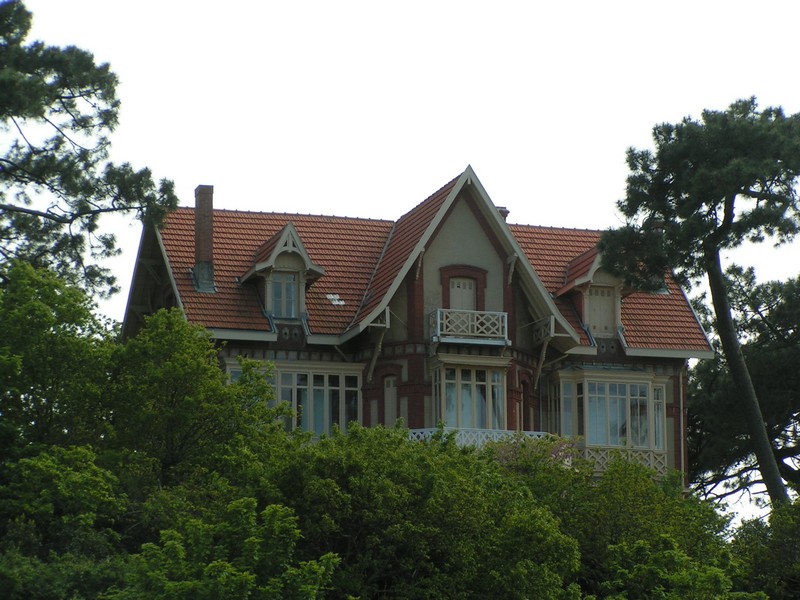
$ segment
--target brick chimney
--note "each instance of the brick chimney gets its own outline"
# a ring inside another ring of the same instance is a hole
[[[497,210],[503,219],[505,222],[510,212],[508,208],[501,206],[497,206]]]
[[[195,265],[193,271],[194,285],[199,292],[215,292],[213,261],[213,185],[199,185],[195,191]]]

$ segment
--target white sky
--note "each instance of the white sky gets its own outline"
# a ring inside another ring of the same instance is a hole
[[[459,2],[297,1],[192,1],[26,0],[35,20],[31,37],[56,45],[76,44],[110,65],[120,78],[121,124],[113,136],[113,159],[151,168],[156,177],[174,179],[182,205],[192,205],[197,184],[215,185],[215,207],[396,219],[471,164],[495,203],[510,208],[510,222],[603,229],[620,223],[614,203],[624,195],[626,147],[649,147],[653,124],[699,115],[703,108],[723,109],[736,99],[757,95],[761,106],[782,105],[789,114],[800,111],[797,38],[800,3],[789,0],[661,1]],[[139,226],[117,225],[124,255],[114,266],[124,291],[102,309],[121,320],[139,237]],[[770,247],[738,257],[739,262],[757,264],[761,278],[782,278],[798,274],[796,245],[779,253]]]

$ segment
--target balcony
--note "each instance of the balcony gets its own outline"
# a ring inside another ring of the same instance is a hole
[[[594,463],[594,469],[596,473],[604,471],[615,458],[620,457],[630,462],[642,465],[654,470],[659,476],[664,477],[667,473],[668,468],[667,459],[667,453],[664,451],[645,449],[621,447],[600,447],[588,446],[583,449],[584,457]]]
[[[594,465],[594,473],[599,474],[606,470],[611,462],[617,458],[621,458],[630,462],[642,465],[655,471],[660,478],[666,476],[668,470],[667,455],[666,451],[632,448],[610,447],[587,447],[580,443],[580,454]],[[546,432],[520,431],[489,429],[479,429],[444,427],[441,431],[448,433],[454,432],[456,444],[460,446],[470,446],[481,447],[488,442],[495,442],[517,435],[521,435],[531,439],[538,439],[554,436]],[[431,439],[441,428],[409,429],[409,439],[415,441],[425,441]]]
[[[455,436],[456,444],[460,446],[471,446],[480,447],[491,441],[498,441],[518,434],[535,439],[544,437],[550,434],[542,432],[536,432],[526,431],[520,432],[508,430],[486,429],[473,429],[463,428],[459,429],[448,427],[442,429],[446,433],[455,432]],[[428,428],[426,429],[415,429],[409,430],[409,439],[416,441],[425,441],[430,439],[441,430],[438,428]]]
[[[450,343],[492,345],[505,346],[511,343],[508,337],[508,320],[507,313],[503,312],[477,311],[448,309],[438,309],[429,314],[429,329],[432,343]]]

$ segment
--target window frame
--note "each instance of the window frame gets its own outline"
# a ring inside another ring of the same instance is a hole
[[[268,405],[274,406],[284,401],[288,402],[296,417],[285,422],[287,430],[302,428],[304,424],[313,424],[316,414],[307,415],[306,420],[298,408],[301,397],[297,388],[309,390],[309,403],[313,402],[313,390],[323,390],[323,401],[333,400],[327,392],[331,389],[329,376],[339,376],[339,410],[338,419],[330,419],[330,411],[323,411],[323,426],[320,433],[330,435],[334,423],[338,424],[342,432],[346,432],[350,422],[364,423],[364,413],[362,388],[363,384],[363,363],[339,364],[335,366],[308,361],[298,360],[296,361],[274,361],[265,362],[264,366],[270,385],[274,391],[274,398]],[[225,359],[225,366],[231,380],[236,380],[242,374],[238,363],[234,357]],[[290,385],[285,385],[281,380],[282,374],[303,374],[307,376],[307,384],[298,386],[295,376]],[[348,401],[356,410],[356,419],[348,419]],[[314,385],[314,376],[325,376],[324,385]],[[320,432],[313,431],[313,427],[308,430],[318,437]]]
[[[475,311],[485,311],[485,305],[486,289],[488,272],[484,269],[468,265],[448,265],[440,268],[440,281],[442,288],[442,308],[448,309],[451,308],[450,301],[450,280],[455,278],[462,279],[473,279],[475,287]]]
[[[267,290],[268,312],[274,317],[280,319],[299,319],[301,312],[302,302],[301,298],[300,273],[296,271],[284,270],[273,270],[267,278]],[[280,306],[276,306],[278,298]]]
[[[506,390],[506,367],[498,365],[443,363],[432,370],[434,413],[436,422],[443,422],[445,427],[458,429],[507,430],[508,416]],[[480,389],[483,389],[483,409],[481,405]],[[485,374],[480,378],[479,373]]]
[[[666,451],[667,442],[667,407],[666,398],[667,378],[648,374],[628,372],[608,373],[586,371],[578,375],[574,374],[560,375],[556,384],[552,389],[559,394],[557,405],[560,414],[556,419],[561,425],[560,435],[582,437],[587,447],[613,448],[658,451]],[[645,402],[647,443],[634,443],[631,432],[634,422],[633,400],[641,410],[643,398]],[[611,410],[617,411],[618,430],[615,434],[612,430]],[[619,418],[620,403],[624,403],[624,419]],[[602,416],[602,420],[593,420],[593,415]],[[625,426],[624,436],[618,429]]]

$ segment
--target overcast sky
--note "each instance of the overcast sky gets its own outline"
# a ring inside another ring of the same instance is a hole
[[[113,136],[113,159],[151,168],[156,177],[173,179],[182,205],[191,205],[197,184],[215,185],[215,207],[396,219],[471,164],[495,204],[510,208],[510,222],[601,229],[620,224],[614,203],[624,194],[626,147],[650,147],[652,125],[698,116],[703,108],[723,109],[736,99],[757,95],[761,106],[782,105],[789,114],[800,111],[797,34],[800,3],[792,1],[691,1],[435,2],[324,1],[316,2],[29,0],[25,3],[34,14],[33,38],[55,45],[78,45],[110,65],[120,78],[121,124]],[[796,243],[794,249],[749,251],[736,260],[756,264],[763,279],[798,275]],[[115,267],[124,292],[104,310],[121,320],[139,237],[139,227],[116,224],[124,254]]]

